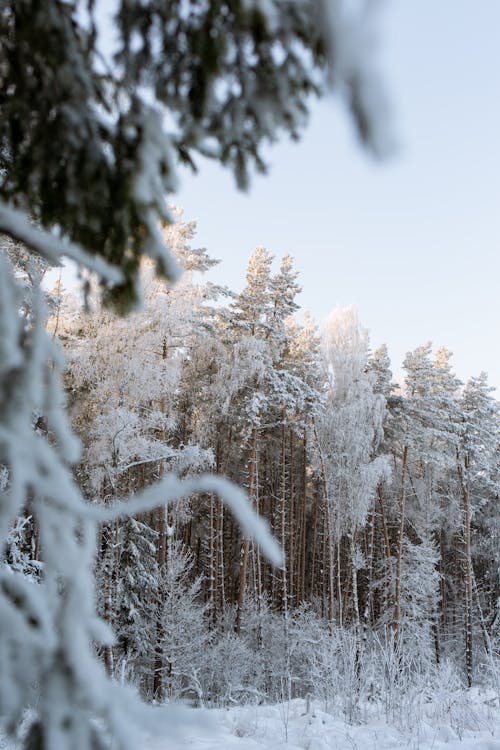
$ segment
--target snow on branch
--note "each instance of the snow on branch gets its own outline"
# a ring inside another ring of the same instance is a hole
[[[367,2],[351,3],[346,0],[319,0],[320,16],[327,40],[330,63],[330,82],[333,88],[342,92],[351,112],[361,140],[376,158],[385,158],[394,154],[397,148],[396,139],[391,127],[393,119],[391,109],[382,76],[378,70],[377,61],[378,36],[375,29],[375,22],[377,4]]]
[[[111,507],[95,506],[85,506],[85,515],[98,522],[107,522],[151,510],[161,505],[169,505],[185,497],[198,493],[216,493],[231,510],[245,533],[253,538],[259,543],[261,551],[271,563],[277,566],[283,565],[283,553],[275,539],[271,535],[267,523],[251,508],[246,495],[239,487],[226,479],[209,474],[205,474],[194,478],[182,479],[170,475],[136,495],[132,500],[126,499],[119,501]]]
[[[61,239],[33,225],[28,219],[25,214],[11,207],[0,201],[0,230],[14,240],[24,243],[34,252],[52,262],[60,264],[61,256],[66,256],[85,268],[98,274],[102,280],[114,284],[121,283],[123,279],[123,274],[118,268],[111,265],[98,256],[92,256],[76,244]]]

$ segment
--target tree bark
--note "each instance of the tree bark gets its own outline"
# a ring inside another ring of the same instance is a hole
[[[457,467],[462,489],[463,505],[463,558],[464,580],[464,618],[465,652],[465,665],[467,685],[470,689],[472,685],[473,670],[472,635],[472,572],[471,549],[470,504],[468,475],[469,461],[468,455],[465,455],[462,463],[458,461]]]
[[[393,622],[394,644],[396,648],[399,646],[401,609],[400,604],[401,580],[401,570],[403,550],[405,512],[406,492],[406,474],[407,466],[408,446],[403,446],[401,486],[399,508],[399,522],[396,563]]]
[[[163,608],[163,577],[165,573],[166,551],[166,519],[165,515],[166,511],[165,507],[161,506],[156,511],[154,516],[157,535],[157,543],[156,556],[158,575],[158,606],[156,628],[155,651],[153,674],[153,693],[155,698],[159,702],[163,700],[163,670],[164,666],[163,651],[163,629],[161,620],[161,616]],[[166,339],[164,337],[162,349],[162,360],[165,361],[168,355]],[[159,479],[163,476],[164,468],[164,461],[160,459],[158,470]],[[165,413],[165,404],[164,397],[161,396],[159,405],[161,414]],[[159,435],[160,442],[165,440],[165,433],[162,425]]]
[[[241,617],[244,601],[246,586],[249,551],[250,547],[250,540],[245,536],[240,549],[239,580],[235,624],[235,632],[239,634],[241,626]],[[247,466],[247,478],[248,496],[250,504],[253,507],[255,468],[257,437],[257,430],[255,425],[252,429],[250,441],[249,459]]]

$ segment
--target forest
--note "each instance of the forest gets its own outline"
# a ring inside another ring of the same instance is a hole
[[[407,355],[396,379],[385,346],[374,351],[354,308],[334,310],[321,329],[298,309],[300,282],[291,257],[252,247],[241,293],[217,284],[217,247],[197,248],[196,225],[171,206],[185,170],[205,169],[207,162],[226,168],[242,191],[269,168],[269,148],[282,139],[300,140],[316,100],[333,96],[363,152],[381,160],[394,152],[393,119],[378,49],[378,3],[351,3],[344,0],[139,0],[3,0],[0,17],[0,750],[178,750],[237,750],[395,748],[442,750],[450,738],[463,750],[497,750],[499,669],[498,404],[482,370],[462,384],[453,371],[450,352],[425,342]],[[454,46],[450,33],[457,10],[450,4],[439,38],[439,65],[426,69],[428,32],[440,16],[428,8],[414,66],[420,80],[434,78]],[[461,76],[451,60],[450,76],[427,106],[425,124],[439,131],[438,111]],[[453,158],[439,201],[459,183],[475,193],[473,177],[454,172],[473,131],[468,132]],[[43,280],[68,260],[77,265],[83,294]],[[477,113],[475,101],[464,100],[443,132],[451,135],[465,112]],[[443,146],[433,154],[430,175],[437,186]],[[475,141],[482,142],[491,117],[478,115]],[[343,184],[343,170],[320,165],[330,180]],[[222,722],[215,734],[201,724],[208,714]],[[467,248],[466,272],[480,233],[472,233]],[[468,26],[458,50],[473,48]],[[355,195],[356,221],[368,209]],[[290,177],[302,190],[305,182],[299,168]],[[470,70],[476,95],[483,76]],[[339,140],[334,163],[340,165],[344,142]],[[420,256],[402,244],[413,264]]]
[[[310,697],[332,704],[340,697],[349,719],[357,719],[362,700],[400,697],[411,683],[431,684],[444,669],[457,686],[498,685],[499,615],[498,546],[499,409],[484,371],[462,384],[454,373],[449,350],[426,343],[405,355],[403,382],[395,383],[386,346],[371,352],[368,334],[353,307],[332,310],[321,331],[308,316],[298,316],[299,279],[288,254],[277,260],[261,246],[250,254],[243,291],[236,293],[205,278],[218,262],[196,246],[196,225],[172,208],[177,222],[164,229],[166,242],[185,272],[175,287],[157,279],[152,262],[142,261],[143,309],[123,319],[102,305],[88,277],[84,307],[76,290],[65,291],[60,280],[44,294],[50,312],[46,334],[59,341],[65,355],[64,390],[72,425],[83,446],[73,474],[88,503],[111,508],[123,497],[132,497],[171,472],[184,481],[204,473],[226,476],[245,489],[252,507],[265,520],[285,554],[283,566],[271,564],[256,541],[244,532],[216,492],[192,495],[146,512],[99,523],[94,569],[99,613],[115,637],[97,648],[100,659],[114,681],[133,684],[147,701],[185,700],[193,705],[220,706]],[[28,502],[10,529],[4,556],[8,568],[36,584],[43,575],[38,524]],[[19,244],[4,241],[2,249],[25,284],[24,317],[29,320],[33,303],[29,257]],[[35,432],[48,435],[43,413],[34,420]],[[38,271],[44,274],[49,264],[40,261]]]

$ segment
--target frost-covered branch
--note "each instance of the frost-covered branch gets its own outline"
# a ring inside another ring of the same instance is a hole
[[[279,566],[283,564],[283,555],[281,549],[270,533],[267,523],[254,512],[248,502],[246,494],[237,486],[224,478],[208,474],[197,477],[183,480],[171,475],[149,487],[131,499],[120,500],[111,507],[85,506],[85,515],[98,522],[106,522],[148,511],[162,505],[169,505],[184,497],[199,493],[216,493],[231,510],[245,533],[259,544],[262,552],[273,565]]]
[[[81,247],[71,242],[59,238],[53,234],[36,227],[21,211],[15,209],[0,201],[0,233],[6,234],[16,241],[23,243],[33,252],[56,264],[61,264],[62,257],[69,258],[88,270],[96,273],[104,281],[114,284],[121,283],[123,279],[123,274],[116,265],[109,264],[97,255],[91,255]]]

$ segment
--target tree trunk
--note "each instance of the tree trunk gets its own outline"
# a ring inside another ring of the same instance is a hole
[[[285,420],[285,415],[283,411],[282,441],[281,442],[281,480],[280,503],[280,540],[282,548],[286,555],[287,529],[286,498],[287,485],[286,478],[286,443]],[[288,612],[288,578],[287,574],[288,560],[285,559],[282,570],[281,585],[281,609],[286,620]]]
[[[463,557],[464,579],[464,609],[465,663],[467,686],[472,687],[473,668],[472,637],[472,573],[471,550],[470,504],[468,474],[469,462],[468,454],[463,459],[463,466],[459,460],[457,467],[462,489],[463,503]]]
[[[295,597],[294,588],[296,564],[296,541],[295,536],[296,532],[295,521],[295,503],[294,480],[294,431],[292,426],[289,427],[289,472],[288,481],[289,493],[286,506],[288,521],[287,525],[288,545],[288,569],[289,573],[288,580],[288,584],[289,588],[288,593],[289,601],[293,604]]]
[[[301,445],[302,449],[301,454],[301,472],[300,493],[297,502],[297,544],[296,567],[295,596],[295,606],[299,606],[301,602],[305,599],[305,561],[306,539],[306,471],[307,467],[306,438],[305,433]]]
[[[383,536],[384,546],[384,552],[386,560],[390,560],[390,545],[386,522],[382,488],[381,483],[377,487],[377,495],[379,503],[381,518],[381,523]]]
[[[406,475],[407,465],[408,447],[404,445],[402,460],[402,472],[399,511],[399,523],[396,564],[393,621],[394,644],[396,648],[399,646],[401,610],[400,603],[401,579],[401,569],[403,550],[405,511],[406,491]]]
[[[166,548],[166,508],[162,506],[155,511],[154,517],[157,535],[157,543],[156,556],[158,575],[158,607],[156,629],[155,650],[153,676],[153,695],[158,702],[163,701],[163,670],[164,666],[163,653],[163,629],[161,620],[161,616],[163,608],[163,578],[165,574]],[[164,337],[162,349],[162,359],[164,362],[167,358],[167,345],[166,340]],[[163,475],[164,465],[163,459],[159,463],[158,474],[160,479]],[[165,403],[163,395],[159,404],[161,413],[164,414],[165,410]],[[164,429],[161,427],[159,437],[160,441],[164,441],[165,437]]]
[[[240,633],[241,623],[241,617],[244,601],[246,586],[249,551],[250,547],[250,540],[245,536],[240,549],[239,580],[235,624],[235,629],[236,633]],[[247,478],[248,498],[251,506],[253,507],[255,472],[257,436],[257,430],[255,425],[251,432],[249,458],[247,466]]]

